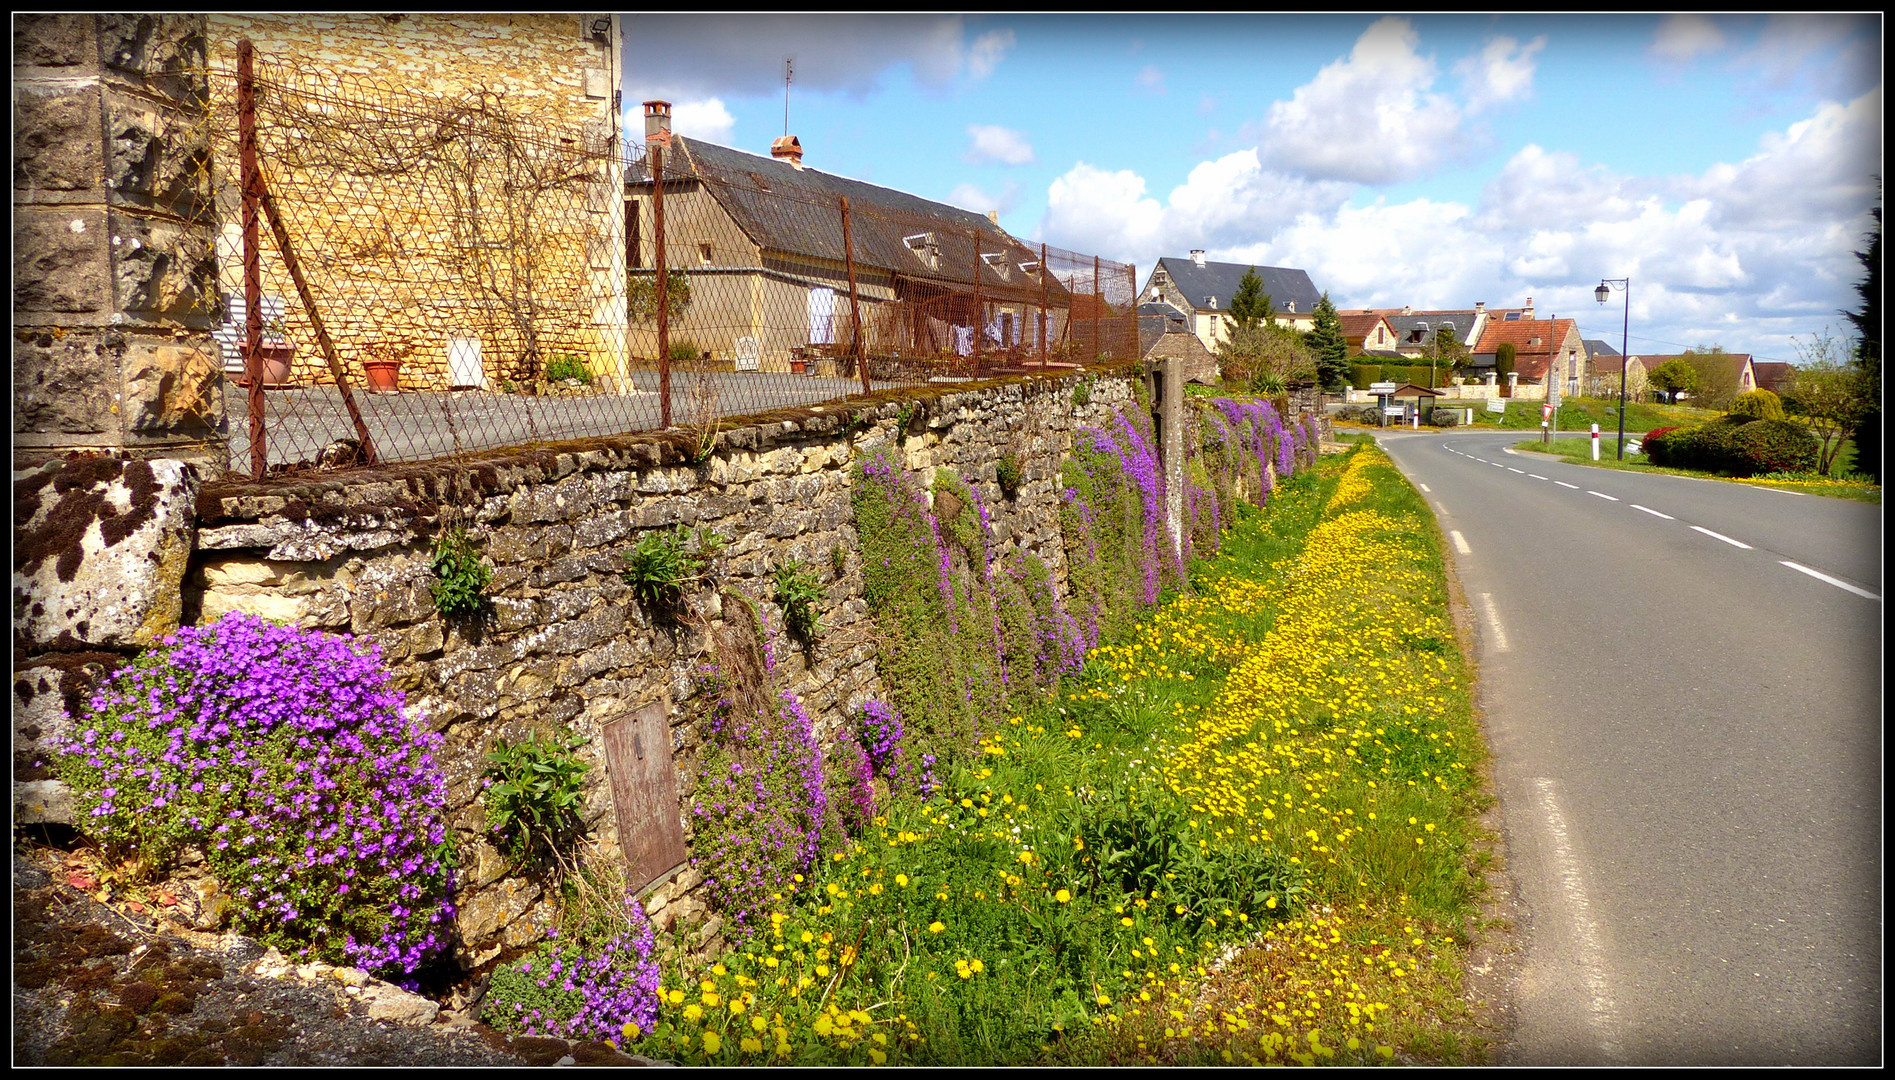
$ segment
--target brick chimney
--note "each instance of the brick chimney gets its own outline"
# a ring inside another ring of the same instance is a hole
[[[992,224],[999,226],[999,211],[995,210],[990,210],[985,213]]]
[[[645,137],[647,143],[669,144],[671,135],[671,103],[663,100],[649,100],[644,102],[645,126]]]
[[[803,168],[802,161],[803,151],[797,136],[787,135],[774,140],[771,149],[772,157],[777,160],[784,161],[799,170]]]
[[[1534,300],[1530,295],[1526,300],[1523,318],[1530,320],[1535,319]]]
[[[1204,249],[1194,249],[1190,251],[1190,256],[1195,265],[1201,268],[1205,266],[1206,259],[1205,258],[1206,253]]]

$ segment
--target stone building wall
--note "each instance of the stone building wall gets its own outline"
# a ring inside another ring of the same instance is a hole
[[[618,140],[619,30],[614,15],[425,15],[223,14],[208,17],[219,204],[226,210],[218,248],[224,295],[242,297],[241,233],[237,218],[234,99],[237,42],[247,37],[256,47],[259,79],[293,85],[301,96],[258,105],[259,142],[268,176],[344,369],[360,383],[363,361],[384,356],[402,359],[402,388],[445,390],[451,385],[449,338],[476,338],[489,384],[519,378],[563,355],[579,356],[601,375],[620,371],[625,348],[623,168]],[[335,381],[266,225],[263,295],[283,305],[283,341],[292,348],[290,382],[307,385]],[[463,140],[444,151],[429,141],[444,123],[454,132],[511,130],[509,153]],[[524,125],[448,119],[477,93]],[[525,322],[531,322],[537,361],[528,366]],[[419,163],[389,173],[390,156]]]
[[[542,937],[554,913],[538,882],[508,875],[505,861],[485,840],[484,810],[477,797],[483,755],[499,739],[519,740],[532,730],[577,732],[588,740],[592,858],[621,861],[600,736],[602,727],[656,700],[669,700],[681,798],[688,800],[702,745],[694,724],[694,675],[709,656],[709,637],[731,616],[721,590],[744,592],[780,627],[782,615],[771,600],[773,567],[801,558],[823,581],[822,635],[809,655],[780,642],[778,676],[802,698],[825,743],[837,737],[851,710],[881,693],[850,501],[854,455],[897,437],[900,402],[868,408],[853,424],[843,407],[804,410],[797,419],[726,432],[721,449],[697,466],[660,438],[629,438],[565,452],[514,450],[463,463],[388,468],[346,479],[205,484],[200,495],[196,550],[185,589],[184,621],[197,624],[233,609],[375,641],[409,702],[448,738],[445,756],[465,878],[458,920],[462,962],[474,967]],[[929,399],[902,439],[903,458],[925,483],[945,468],[977,487],[993,509],[1000,543],[1035,550],[1064,583],[1065,559],[1060,539],[1058,467],[1078,425],[1099,423],[1132,396],[1130,379],[1096,380],[1085,406],[1075,406],[1072,380],[1023,380]],[[623,557],[649,529],[706,527],[732,540],[708,587],[691,601],[702,617],[694,627],[653,624],[622,579]],[[428,591],[432,541],[448,521],[465,524],[494,570],[492,622],[476,632],[437,615]],[[688,870],[651,891],[646,903],[661,928],[682,921],[706,941],[720,925],[704,908],[695,871]],[[1000,453],[1011,450],[1025,463],[1025,480],[1012,500],[1001,497],[995,472]]]
[[[86,449],[209,460],[208,444],[224,431],[222,390],[208,333],[216,283],[207,189],[203,183],[204,17],[185,15],[21,15],[14,19],[13,438],[16,468],[68,449]]]

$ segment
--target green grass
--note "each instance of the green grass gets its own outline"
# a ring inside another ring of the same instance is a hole
[[[1616,459],[1611,439],[1602,435],[1599,462],[1591,460],[1590,439],[1553,439],[1549,448],[1536,439],[1514,443],[1515,450],[1555,454],[1572,463],[1609,469],[1709,479],[1877,504],[1882,501],[1880,487],[1871,483],[1858,483],[1812,476],[1807,478],[1779,477],[1736,478],[1701,471],[1654,466],[1640,453],[1628,453],[1622,462]],[[1847,470],[1843,457],[1839,456],[1836,471],[1841,475]],[[1845,444],[1849,463],[1853,464],[1853,446]]]
[[[1592,423],[1599,423],[1602,434],[1616,435],[1618,400],[1605,398],[1563,398],[1557,413],[1558,431],[1588,431]],[[1658,427],[1701,423],[1722,414],[1717,412],[1686,407],[1631,402],[1627,404],[1625,429],[1629,433],[1648,431]],[[1542,402],[1509,400],[1506,414],[1486,413],[1483,403],[1473,403],[1475,415],[1474,427],[1506,430],[1527,429],[1537,430],[1540,426]]]

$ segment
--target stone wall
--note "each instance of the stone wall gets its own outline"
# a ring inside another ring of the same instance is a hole
[[[745,593],[780,627],[781,613],[770,599],[773,567],[800,558],[819,574],[825,587],[821,638],[808,654],[780,642],[778,675],[804,702],[825,742],[834,738],[853,708],[881,693],[853,523],[851,468],[855,453],[900,437],[907,466],[924,473],[946,468],[978,488],[996,514],[1000,543],[1036,550],[1063,584],[1065,561],[1058,524],[1058,467],[1078,424],[1098,423],[1132,396],[1129,378],[1097,380],[1086,406],[1074,406],[1072,381],[1025,380],[935,397],[896,435],[903,404],[810,409],[790,420],[729,431],[708,461],[693,466],[672,443],[655,438],[615,440],[584,449],[498,453],[469,462],[383,469],[345,479],[206,484],[200,496],[197,547],[185,592],[186,622],[206,622],[232,609],[376,641],[407,698],[448,741],[445,759],[466,880],[458,920],[462,963],[475,967],[542,937],[554,913],[538,881],[508,876],[505,861],[485,840],[484,810],[477,797],[483,755],[499,739],[519,740],[532,730],[577,732],[589,741],[591,858],[619,862],[618,838],[599,736],[603,726],[655,700],[669,700],[681,798],[688,800],[702,744],[692,722],[696,673],[726,617],[725,588]],[[646,531],[680,525],[710,529],[732,540],[707,587],[691,600],[698,617],[681,627],[649,618],[622,579],[623,557]],[[494,570],[492,621],[477,631],[437,615],[428,591],[431,542],[448,522],[465,524]],[[719,929],[697,895],[698,877],[689,871],[653,890],[646,903],[661,927],[682,921],[704,939]],[[996,477],[997,458],[1010,449],[1025,463],[1025,480],[1012,500],[1001,497]]]
[[[204,16],[183,15],[21,15],[14,20],[14,135],[13,436],[16,466],[79,447],[208,461],[208,446],[225,428],[220,379],[208,334],[216,282],[204,165]]]

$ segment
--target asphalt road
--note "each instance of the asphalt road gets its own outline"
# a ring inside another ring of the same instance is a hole
[[[1881,506],[1710,481],[1606,471],[1503,450],[1523,434],[1383,435],[1382,446],[1435,507],[1479,630],[1480,697],[1492,747],[1510,865],[1528,913],[1513,1035],[1502,1056],[1508,1064],[1878,1064],[1881,1060]]]

